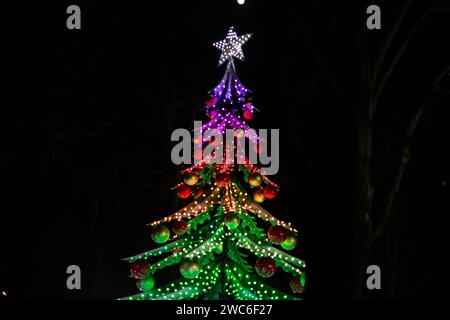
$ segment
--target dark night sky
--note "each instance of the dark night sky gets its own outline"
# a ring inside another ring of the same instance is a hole
[[[358,80],[360,49],[357,39],[358,31],[366,16],[364,1],[297,1],[288,2],[248,0],[242,7],[232,0],[211,1],[147,2],[115,4],[99,1],[79,1],[82,11],[82,31],[70,31],[65,28],[65,1],[48,9],[46,21],[50,29],[43,35],[42,83],[46,86],[46,101],[31,112],[38,129],[33,136],[33,167],[37,173],[38,209],[30,222],[33,236],[31,247],[33,275],[29,290],[22,290],[8,276],[14,267],[11,261],[2,261],[0,285],[17,297],[78,299],[82,298],[109,299],[136,293],[135,284],[128,277],[128,265],[119,259],[150,248],[149,231],[145,224],[170,213],[184,205],[169,189],[179,181],[178,168],[170,161],[170,133],[175,128],[192,126],[193,119],[203,119],[201,109],[206,93],[222,78],[224,67],[216,68],[220,52],[210,44],[224,37],[230,25],[235,25],[238,34],[254,32],[254,37],[243,46],[246,62],[237,62],[237,72],[243,83],[254,92],[255,103],[261,111],[252,124],[257,128],[281,128],[281,168],[274,180],[280,183],[282,190],[276,202],[264,205],[280,219],[292,221],[301,230],[300,245],[295,253],[307,261],[309,298],[351,297],[351,252],[354,229],[353,178],[356,138],[354,108],[361,94]],[[443,256],[448,250],[450,221],[449,212],[448,95],[440,98],[423,117],[414,136],[412,158],[405,173],[395,205],[397,217],[388,234],[397,240],[399,248],[395,263],[383,254],[392,248],[381,240],[376,248],[382,270],[396,268],[395,278],[382,280],[394,282],[394,293],[375,293],[373,297],[420,298],[448,297],[448,282]],[[374,154],[375,162],[388,156],[413,107],[425,96],[435,74],[449,63],[450,52],[445,44],[450,39],[448,15],[439,14],[420,27],[386,85],[375,117]],[[400,5],[378,0],[382,9],[383,29],[368,33],[372,58],[397,15]],[[443,5],[446,1],[414,1],[393,44],[398,44],[416,24],[417,17],[431,7]],[[65,268],[71,264],[81,265],[83,290],[74,293],[65,288]],[[3,150],[2,171],[14,180],[16,147],[10,146]],[[333,90],[316,57],[316,51],[321,53],[337,88]],[[449,76],[444,84],[449,88]]]

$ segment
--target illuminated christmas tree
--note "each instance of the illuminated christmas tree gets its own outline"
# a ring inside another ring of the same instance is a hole
[[[194,141],[194,165],[182,171],[183,181],[174,187],[179,197],[191,202],[178,211],[160,220],[150,223],[152,240],[161,246],[125,259],[131,264],[131,274],[136,280],[141,293],[123,299],[133,300],[224,299],[250,300],[269,299],[300,299],[304,290],[305,274],[305,262],[285,252],[296,248],[298,231],[289,224],[276,218],[259,205],[266,199],[274,200],[280,188],[266,176],[260,167],[243,154],[235,151],[247,143],[256,147],[251,149],[256,153],[261,152],[261,139],[247,122],[253,119],[256,109],[253,105],[250,93],[237,78],[233,58],[244,59],[241,47],[250,38],[251,34],[239,36],[230,27],[227,38],[213,45],[222,51],[218,65],[228,62],[223,80],[210,92],[205,104],[205,113],[210,120],[201,127],[196,129]],[[157,281],[156,287],[154,275],[157,271],[170,266],[178,266],[179,280],[168,283]],[[292,290],[288,292],[269,283],[277,269],[290,275],[284,285]],[[209,132],[229,133],[231,128],[234,135],[233,144],[225,143]],[[231,153],[233,161],[226,161]],[[207,153],[208,147],[214,152]]]

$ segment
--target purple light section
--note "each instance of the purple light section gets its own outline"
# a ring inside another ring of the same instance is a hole
[[[214,96],[217,100],[223,103],[228,103],[233,104],[235,99],[240,101],[245,99],[250,91],[244,87],[237,77],[235,70],[234,64],[232,60],[230,60],[227,66],[226,71],[222,79],[218,85],[212,90],[209,93]]]
[[[242,112],[247,109],[252,112],[256,109],[251,103],[246,103],[247,97],[251,92],[240,82],[236,74],[233,60],[230,60],[224,75],[220,82],[209,94],[215,98],[216,103],[211,106],[206,106],[206,112],[208,113],[215,110],[217,113],[214,117],[200,128],[204,132],[209,129],[217,129],[224,135],[226,129],[232,129],[234,130],[242,128],[245,132],[245,137],[246,137],[256,143],[260,139],[254,132],[250,131],[250,126],[241,117]],[[210,136],[204,136],[202,141],[207,142],[212,137]]]

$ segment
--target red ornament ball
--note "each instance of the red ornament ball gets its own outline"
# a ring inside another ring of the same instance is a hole
[[[254,116],[252,112],[248,110],[245,110],[243,113],[243,115],[244,119],[248,120],[252,120]]]
[[[264,186],[263,191],[264,195],[266,199],[272,200],[273,199],[277,196],[277,189],[274,187],[270,185],[269,185],[265,187]]]
[[[276,269],[276,263],[274,259],[267,257],[262,257],[257,260],[255,266],[256,271],[261,277],[266,278],[270,277],[275,273]]]
[[[223,187],[227,186],[231,178],[229,174],[226,172],[222,173],[218,173],[216,176],[216,182],[219,187]]]
[[[177,188],[177,195],[182,199],[184,199],[188,198],[191,194],[191,188],[185,184],[183,184]]]
[[[298,277],[294,277],[290,280],[289,285],[291,289],[294,293],[302,293],[306,290],[305,289],[301,284],[300,279],[300,277],[296,276]]]
[[[172,226],[173,231],[178,235],[183,235],[187,230],[187,224],[185,221],[181,220],[177,220],[176,222],[175,220]]]
[[[209,96],[205,101],[205,105],[208,106],[214,106],[216,102],[217,101],[215,97],[211,96]]]
[[[131,266],[131,271],[130,269],[132,276],[136,279],[143,279],[149,274],[151,265],[150,264],[150,263],[145,260],[136,260],[138,261],[133,262]]]
[[[271,226],[268,231],[268,239],[272,242],[277,243],[281,243],[285,241],[289,233],[289,231],[283,227],[281,226]]]

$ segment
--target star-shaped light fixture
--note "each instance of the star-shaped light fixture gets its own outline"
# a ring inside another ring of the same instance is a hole
[[[235,57],[243,61],[244,59],[244,55],[242,51],[242,46],[252,35],[252,33],[239,36],[238,37],[234,27],[230,27],[230,28],[226,37],[224,40],[213,43],[213,47],[214,46],[222,51],[219,61],[219,66],[223,64],[226,61]]]

